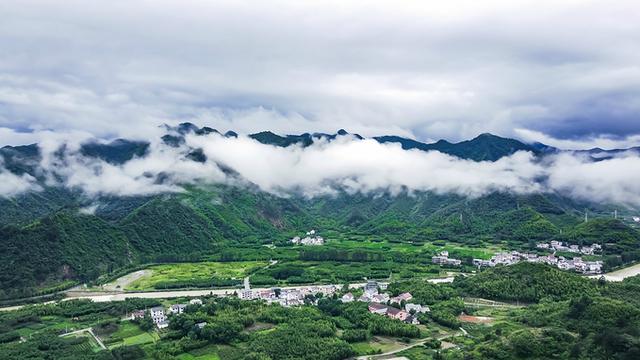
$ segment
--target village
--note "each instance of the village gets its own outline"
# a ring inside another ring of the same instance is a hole
[[[278,304],[285,307],[308,305],[317,305],[318,299],[325,297],[336,297],[343,294],[339,299],[344,303],[356,301],[367,303],[369,312],[413,324],[419,324],[418,314],[430,312],[429,306],[412,303],[413,296],[407,292],[394,297],[385,292],[388,284],[371,280],[364,284],[354,284],[348,289],[338,285],[314,285],[286,288],[275,287],[268,289],[251,289],[248,276],[244,282],[244,288],[233,292],[233,295],[244,301],[261,300],[271,304]],[[586,246],[570,245],[555,241],[547,243],[538,243],[536,247],[543,250],[553,250],[552,254],[544,255],[515,251],[497,253],[487,260],[474,258],[472,264],[478,267],[494,267],[500,265],[508,266],[521,262],[543,263],[558,267],[563,270],[571,270],[584,274],[600,274],[602,270],[602,261],[586,261],[579,257],[568,259],[562,256],[556,256],[556,251],[588,255],[601,251],[601,246],[597,244]],[[169,308],[155,307],[148,310],[139,310],[131,313],[131,319],[141,319],[148,313],[151,319],[159,330],[168,327],[168,314],[180,315],[188,305],[202,305],[202,301],[196,298],[191,300],[188,304],[173,304]],[[316,234],[316,230],[310,230],[304,238],[295,237],[290,241],[295,244],[315,246],[324,244],[324,239]],[[432,263],[440,265],[453,266],[462,266],[462,260],[449,257],[449,251],[442,251],[432,257]],[[358,293],[363,292],[358,296],[354,295],[356,288]],[[195,326],[203,327],[207,323],[202,323]]]
[[[316,230],[311,230],[307,232],[306,231],[306,235],[303,239],[297,236],[289,240],[295,245],[318,246],[324,245],[324,238],[316,234]]]
[[[508,266],[523,261],[534,263],[544,263],[558,268],[562,270],[570,270],[587,275],[602,274],[603,261],[587,261],[582,259],[582,257],[575,257],[568,259],[563,256],[556,256],[556,251],[591,255],[602,250],[600,244],[594,244],[589,246],[567,245],[561,242],[555,241],[548,243],[538,243],[536,247],[540,249],[554,250],[552,254],[544,255],[515,251],[497,253],[487,260],[474,258],[472,261],[473,265],[479,267],[494,267],[500,265]],[[441,265],[456,266],[461,266],[462,262],[460,259],[449,258],[449,252],[443,251],[437,255],[432,257],[432,263]]]
[[[353,289],[362,289],[362,295],[356,298],[350,290],[338,299],[344,303],[356,301],[368,303],[368,311],[374,314],[385,316],[402,321],[406,323],[419,324],[418,314],[430,312],[430,307],[409,302],[414,298],[409,292],[393,297],[383,291],[387,289],[387,284],[370,280],[365,284]],[[271,304],[278,304],[285,307],[308,305],[316,305],[319,298],[337,296],[342,291],[342,287],[335,285],[318,285],[295,288],[277,288],[252,290],[247,280],[243,289],[232,294],[244,301],[261,300]],[[153,323],[159,330],[167,328],[169,324],[169,315],[177,316],[183,313],[188,305],[199,306],[203,304],[202,299],[194,298],[187,304],[181,303],[173,304],[167,308],[160,306],[154,307],[147,310],[139,310],[132,312],[128,319],[133,320],[142,319],[148,314]],[[204,327],[206,323],[194,324],[200,328]]]
[[[132,312],[128,319],[131,320],[139,320],[144,318],[148,313],[152,321],[159,330],[169,327],[168,314],[178,315],[182,314],[187,306],[187,304],[172,304],[165,312],[165,308],[161,306],[153,307],[147,310],[139,310]],[[190,300],[189,305],[200,306],[203,304],[201,299],[197,298]],[[202,328],[207,324],[205,322],[196,324],[197,327]]]
[[[369,303],[368,307],[370,312],[377,314],[384,315],[409,323],[418,324],[417,314],[431,311],[428,307],[417,304],[407,303],[414,297],[409,293],[404,293],[392,298],[388,293],[381,293],[380,290],[386,290],[388,284],[369,280],[362,288],[364,292],[357,299],[351,291],[346,293],[339,299],[344,303],[356,301],[365,302]],[[262,300],[268,303],[276,303],[286,307],[305,305],[305,304],[316,305],[319,297],[329,297],[333,296],[341,291],[341,287],[334,285],[320,285],[289,289],[274,288],[261,290],[252,290],[246,282],[245,288],[237,294],[240,299],[245,300]],[[400,307],[404,306],[404,310],[390,305],[392,304]]]

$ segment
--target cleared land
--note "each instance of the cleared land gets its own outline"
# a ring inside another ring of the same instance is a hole
[[[611,281],[621,281],[628,277],[636,276],[640,274],[640,263],[634,265],[617,270],[603,275],[598,275],[590,276],[592,278],[599,278],[602,276],[604,276],[606,280]]]

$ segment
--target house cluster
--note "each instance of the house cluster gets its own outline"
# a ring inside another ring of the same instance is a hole
[[[297,236],[292,239],[291,240],[292,243],[296,245],[306,245],[317,246],[324,245],[324,240],[321,236],[317,235],[315,230],[309,230],[311,231],[307,232],[305,237],[301,238]]]
[[[403,293],[395,297],[390,297],[389,293],[379,293],[379,289],[386,289],[385,285],[370,281],[364,287],[363,295],[358,298],[357,301],[368,302],[368,311],[375,314],[384,315],[405,322],[414,324],[418,324],[417,314],[430,311],[429,307],[417,304],[407,303],[414,297],[409,293]],[[342,296],[341,301],[346,303],[351,302],[356,300],[353,294],[350,291]],[[401,304],[406,304],[403,310],[388,304]]]
[[[183,313],[187,305],[188,304],[172,304],[165,312],[165,308],[161,306],[153,307],[148,310],[149,315],[154,323],[158,329],[162,329],[167,328],[169,324],[167,316],[170,314],[179,315]],[[147,312],[146,310],[139,310],[133,312],[130,317],[131,320],[140,319],[144,318]],[[194,299],[190,300],[190,305],[201,305],[203,304],[202,300],[198,299]]]
[[[634,217],[636,216],[632,217],[632,220],[637,223],[640,223],[640,217]]]
[[[580,257],[575,257],[572,259],[567,259],[562,256],[556,257],[554,253],[544,256],[540,256],[530,253],[521,253],[517,251],[512,252],[496,253],[490,260],[477,259],[473,259],[473,264],[480,267],[493,267],[497,265],[511,265],[523,261],[535,263],[545,263],[559,268],[563,270],[573,270],[585,274],[598,274],[602,272],[602,261],[585,261]]]
[[[277,303],[286,307],[303,305],[306,297],[309,295],[314,295],[321,294],[325,297],[331,296],[339,290],[338,286],[332,285],[321,285],[317,286],[311,286],[292,289],[285,289],[275,288],[259,290],[254,290],[247,288],[243,289],[238,293],[238,297],[243,300],[263,300],[269,303]]]
[[[448,251],[442,251],[437,255],[432,257],[432,263],[441,265],[460,266],[462,262],[461,260],[457,259],[449,258],[449,256]]]
[[[585,255],[591,255],[602,250],[601,245],[597,244],[593,244],[589,246],[570,245],[559,241],[552,241],[548,243],[539,243],[535,246],[540,249],[546,249],[550,250],[566,252],[575,253],[579,253]]]

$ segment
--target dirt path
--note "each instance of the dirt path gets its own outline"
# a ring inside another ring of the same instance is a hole
[[[110,283],[106,284],[101,287],[104,291],[120,291],[124,290],[127,286],[135,281],[147,276],[151,275],[153,271],[148,269],[140,270],[121,277]]]
[[[468,298],[463,298],[464,304],[468,306],[477,307],[483,307],[504,308],[521,308],[526,304],[514,304],[485,299],[480,298],[476,298],[466,297]]]

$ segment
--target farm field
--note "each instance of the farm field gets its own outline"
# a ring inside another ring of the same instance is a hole
[[[426,263],[422,264],[402,263],[389,261],[371,262],[348,262],[326,261],[290,261],[280,263],[265,269],[261,269],[250,276],[252,285],[290,285],[312,283],[339,284],[349,282],[365,281],[366,279],[395,280],[417,277],[426,278],[444,277],[445,269]]]
[[[129,321],[124,321],[118,324],[118,330],[108,336],[104,340],[105,345],[110,349],[122,346],[142,345],[157,342],[159,339],[157,332],[146,332],[139,328],[139,326]]]
[[[217,355],[217,346],[211,345],[206,347],[189,351],[189,352],[178,355],[175,359],[184,360],[218,360],[222,359]]]
[[[374,336],[370,341],[351,344],[356,352],[360,355],[366,355],[379,353],[383,353],[396,350],[408,345],[405,343],[401,342],[396,339],[380,336]]]
[[[153,265],[146,269],[147,271],[145,275],[128,284],[124,290],[142,291],[167,288],[192,287],[202,287],[201,284],[212,286],[227,286],[240,283],[244,277],[257,270],[269,264],[265,261],[244,261],[240,262],[213,262],[179,263]]]

